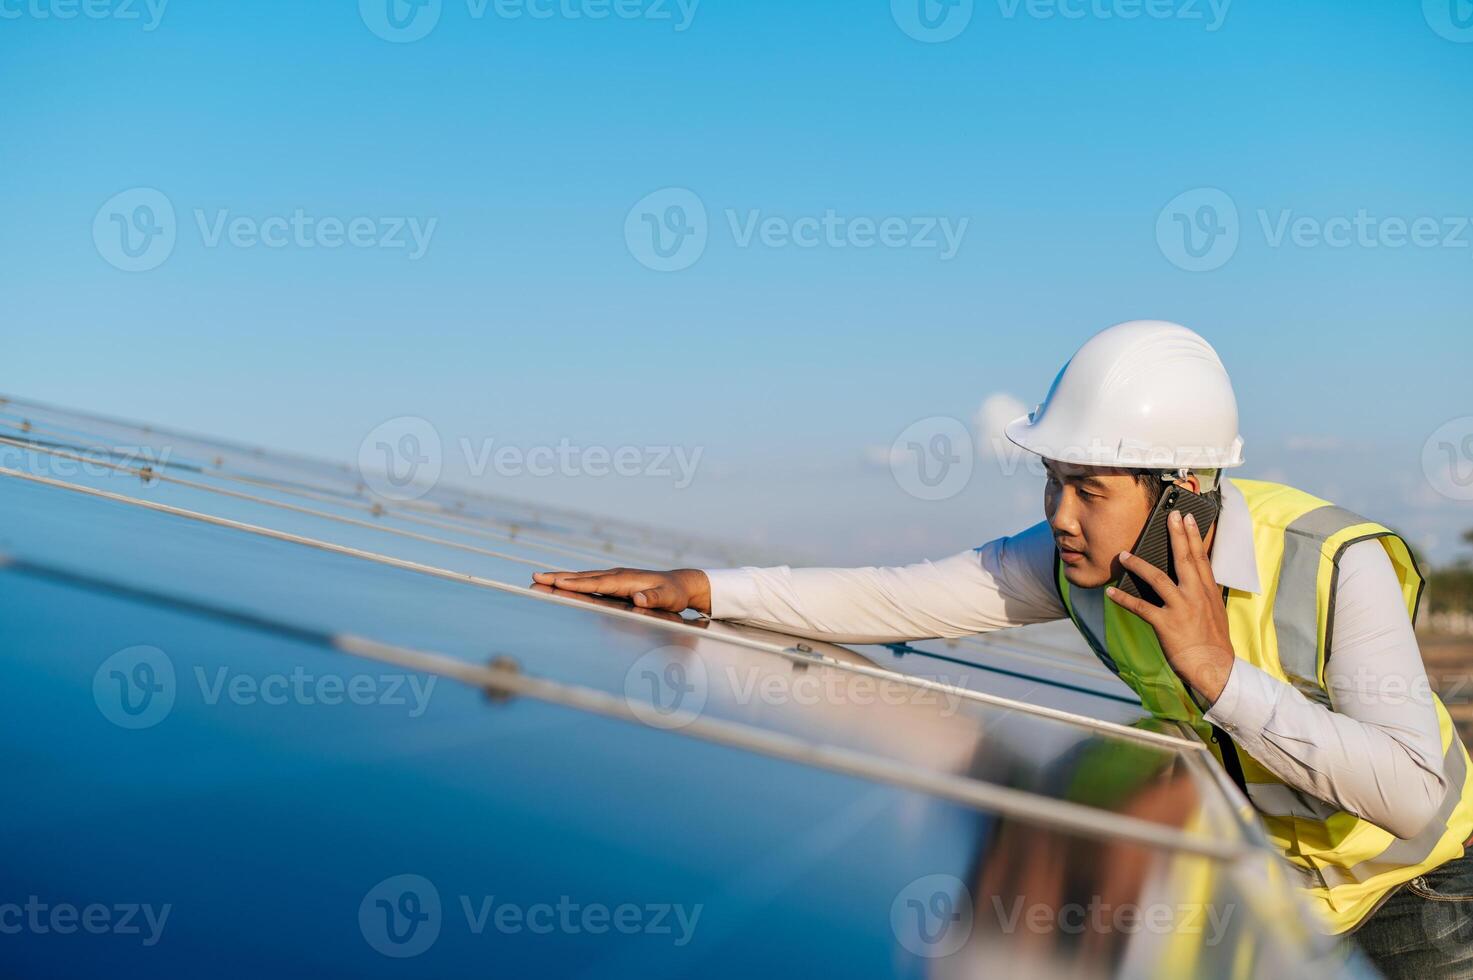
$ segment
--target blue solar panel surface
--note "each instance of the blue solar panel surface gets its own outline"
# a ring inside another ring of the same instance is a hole
[[[839,970],[851,976],[960,976],[1022,962],[1081,975],[1201,973],[1306,965],[1315,940],[1295,924],[1291,890],[1194,744],[1144,717],[1097,666],[1046,640],[921,641],[899,650],[806,644],[810,663],[794,638],[526,590],[532,567],[588,565],[579,556],[646,557],[665,546],[639,527],[449,493],[417,508],[375,500],[342,469],[182,439],[173,464],[139,477],[97,447],[171,443],[172,435],[13,403],[0,420],[0,439],[13,440],[0,473],[0,607],[5,625],[3,672],[14,708],[1,719],[19,793],[0,814],[7,882],[0,897],[44,925],[0,937],[0,954],[12,974],[419,976],[459,974],[718,976]],[[1056,927],[1041,941],[1014,913],[1084,902],[1140,906],[1230,910],[1218,930],[1114,931],[1090,949]],[[130,905],[138,932],[44,929],[66,907],[115,922]],[[485,690],[477,680],[488,662],[548,684],[548,697]],[[581,695],[628,707],[632,718],[604,717],[573,705]],[[869,775],[829,764],[822,749],[876,767]],[[57,453],[88,453],[95,464],[63,471]],[[680,553],[726,558],[717,547],[686,540]],[[955,689],[905,682],[905,676],[948,681]],[[753,744],[720,744],[723,731]]]

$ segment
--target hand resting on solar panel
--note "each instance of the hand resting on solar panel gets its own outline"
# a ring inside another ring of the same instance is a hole
[[[678,613],[688,608],[710,615],[710,582],[704,571],[689,568],[661,571],[617,567],[605,569],[584,571],[538,572],[533,577],[536,583],[574,592],[629,598],[636,607]]]

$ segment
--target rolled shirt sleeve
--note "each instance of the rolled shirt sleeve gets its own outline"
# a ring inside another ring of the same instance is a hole
[[[712,617],[836,642],[885,643],[935,637],[956,637],[1062,618],[1067,614],[1053,584],[1054,541],[1048,523],[1041,522],[1024,531],[942,559],[892,567],[825,568],[755,567],[704,570],[710,581]]]

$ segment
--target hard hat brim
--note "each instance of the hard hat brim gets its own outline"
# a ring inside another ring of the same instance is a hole
[[[1153,447],[1123,439],[1108,440],[1103,437],[1095,438],[1087,446],[1053,437],[1046,418],[1034,423],[1030,414],[1018,417],[1005,425],[1004,434],[1008,440],[1023,449],[1043,458],[1071,464],[1117,468],[1177,469],[1183,467],[1200,469],[1237,467],[1243,464],[1241,436],[1227,447]]]

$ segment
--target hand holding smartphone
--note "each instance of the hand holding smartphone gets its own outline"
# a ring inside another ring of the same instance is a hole
[[[1201,495],[1171,484],[1165,488],[1131,552],[1164,572],[1174,581],[1178,581],[1171,549],[1168,519],[1172,510],[1194,515],[1201,536],[1205,540],[1220,511],[1220,504],[1215,496]],[[1121,577],[1117,587],[1122,591],[1159,606],[1165,603],[1153,588],[1127,570]]]

